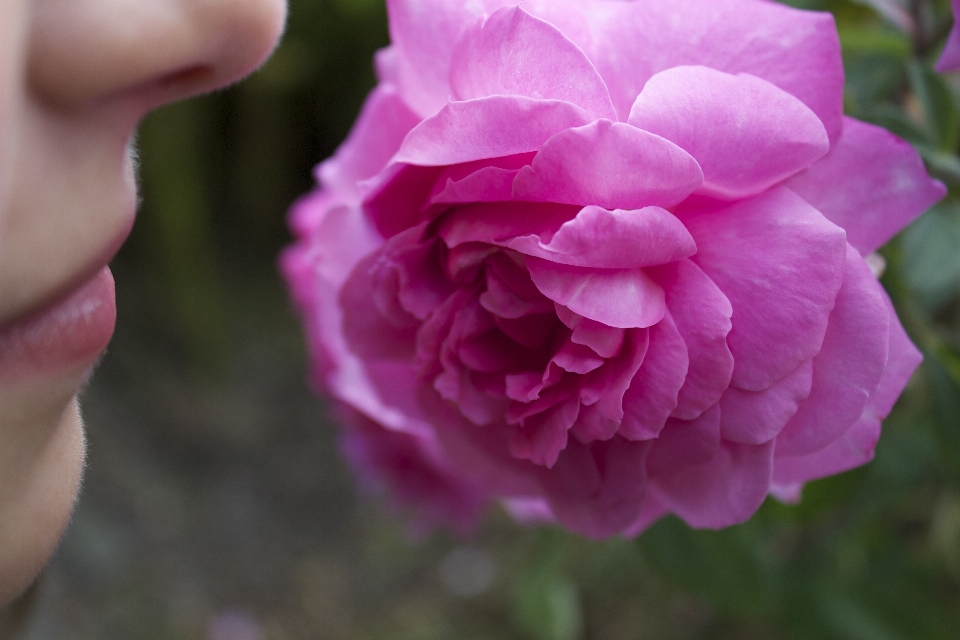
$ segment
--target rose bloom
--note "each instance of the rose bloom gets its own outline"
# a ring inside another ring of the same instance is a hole
[[[863,464],[872,457],[882,422],[920,360],[864,258],[945,194],[910,146],[882,129],[843,117],[841,51],[832,17],[758,0],[528,0],[518,7],[499,1],[389,0],[392,45],[377,54],[378,83],[347,140],[316,172],[320,187],[295,205],[290,221],[298,242],[283,255],[282,266],[306,326],[316,384],[356,416],[346,421],[349,457],[419,512],[463,524],[496,498],[520,519],[551,520],[588,537],[635,534],[669,512],[695,527],[718,528],[747,520],[769,493],[796,500],[802,483]]]

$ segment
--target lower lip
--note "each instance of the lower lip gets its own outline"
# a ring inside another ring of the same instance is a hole
[[[6,326],[0,328],[0,380],[20,380],[34,375],[80,368],[85,370],[99,357],[111,339],[116,319],[114,279],[108,268],[104,267],[91,279],[51,306]]]

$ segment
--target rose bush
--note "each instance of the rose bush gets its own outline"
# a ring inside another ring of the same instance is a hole
[[[722,527],[749,519],[769,492],[795,499],[803,482],[861,465],[872,457],[881,423],[920,360],[864,258],[945,194],[910,146],[880,128],[843,117],[840,49],[832,17],[759,0],[528,0],[518,7],[501,1],[389,0],[392,45],[376,56],[379,79],[347,141],[316,171],[320,187],[295,206],[290,221],[298,242],[283,255],[282,266],[307,329],[317,385],[357,414],[347,428],[351,458],[425,513],[466,523],[490,499],[500,499],[517,517],[550,519],[590,537],[637,533],[668,512],[696,527]]]

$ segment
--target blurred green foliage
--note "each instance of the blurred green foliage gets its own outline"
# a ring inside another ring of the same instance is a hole
[[[656,612],[650,584],[679,602],[692,597],[699,609],[711,612],[695,633],[704,638],[827,638],[863,640],[960,638],[960,158],[960,75],[939,75],[932,69],[952,21],[947,0],[791,0],[792,6],[833,12],[840,33],[846,74],[845,109],[849,115],[886,127],[915,145],[933,174],[948,184],[950,194],[881,251],[889,264],[883,280],[909,333],[927,356],[887,423],[874,462],[861,469],[807,485],[800,505],[788,506],[769,500],[749,523],[722,531],[693,531],[674,517],[661,521],[634,543],[588,543],[551,529],[537,533],[520,559],[507,570],[514,633],[536,640],[573,640],[584,637],[607,638],[603,618],[635,596],[651,606],[630,637],[679,637],[682,623],[661,627],[677,613]],[[273,59],[254,77],[237,87],[167,108],[150,117],[140,132],[144,202],[136,231],[115,265],[123,303],[142,311],[136,330],[145,346],[176,354],[186,375],[208,378],[228,359],[234,315],[248,313],[251,305],[278,304],[280,287],[274,268],[277,251],[288,241],[283,219],[290,202],[311,187],[311,167],[332,152],[344,137],[373,81],[371,53],[389,42],[382,0],[292,0],[287,35]],[[901,7],[910,20],[906,26],[891,18],[891,8]]]

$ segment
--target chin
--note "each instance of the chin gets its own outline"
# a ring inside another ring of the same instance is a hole
[[[53,425],[37,425],[38,429],[49,431],[49,436],[42,442],[29,466],[29,472],[18,478],[18,486],[3,486],[0,490],[0,606],[8,604],[28,587],[48,562],[70,520],[80,487],[85,457],[85,437],[77,401],[74,397]]]

